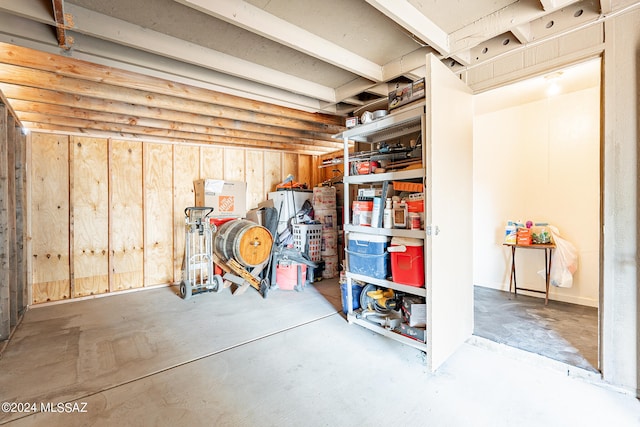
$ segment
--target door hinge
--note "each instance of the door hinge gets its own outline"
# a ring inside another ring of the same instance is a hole
[[[426,228],[426,234],[429,236],[433,235],[437,236],[438,235],[440,231],[438,226],[436,225],[428,225]]]

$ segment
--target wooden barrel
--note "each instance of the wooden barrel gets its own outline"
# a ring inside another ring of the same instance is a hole
[[[254,267],[261,264],[267,260],[270,254],[272,247],[273,239],[269,230],[251,221],[239,219],[227,222],[223,224],[219,227],[214,240],[214,250],[217,256],[226,261],[234,259],[243,266],[250,267]]]

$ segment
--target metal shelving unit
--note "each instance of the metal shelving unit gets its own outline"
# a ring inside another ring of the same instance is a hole
[[[423,101],[405,107],[373,122],[357,126],[333,137],[343,139],[345,150],[344,158],[348,159],[348,149],[350,141],[373,144],[415,133],[424,133],[425,119],[425,102]],[[349,175],[349,166],[345,163],[344,189],[345,199],[344,203],[345,209],[344,227],[345,235],[345,242],[348,241],[348,233],[354,232],[378,236],[401,237],[407,237],[425,239],[426,235],[425,230],[391,229],[352,225],[350,221],[351,205],[349,186],[354,185],[409,180],[413,181],[420,180],[425,184],[425,174],[424,161],[426,157],[425,148],[426,144],[422,143],[422,155],[423,167],[414,169],[366,175]],[[378,279],[346,271],[347,287],[347,301],[352,301],[352,280],[373,284],[396,291],[427,298],[427,287],[415,287],[383,279]],[[413,339],[362,318],[359,311],[355,311],[350,308],[347,314],[347,318],[350,323],[359,325],[397,341],[427,352],[428,347],[426,342]]]
[[[344,140],[344,159],[348,162],[350,141],[371,144],[420,133],[422,145],[422,168],[377,174],[349,176],[350,168],[345,163],[344,192],[345,242],[349,233],[357,232],[377,236],[398,236],[424,239],[425,287],[419,288],[349,272],[347,267],[347,300],[352,301],[351,282],[356,280],[425,298],[427,313],[425,337],[424,343],[397,333],[387,327],[387,322],[372,323],[370,314],[351,310],[347,315],[348,321],[395,340],[426,352],[425,361],[428,370],[434,371],[473,334],[473,227],[472,214],[473,92],[433,54],[426,55],[425,99],[403,107],[382,118],[350,129],[334,137]],[[425,207],[424,230],[389,229],[357,226],[350,223],[351,211],[349,186],[392,181],[416,182],[422,180]]]

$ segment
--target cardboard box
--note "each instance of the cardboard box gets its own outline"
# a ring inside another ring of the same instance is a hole
[[[426,338],[426,328],[412,327],[405,323],[401,323],[400,328],[400,333],[406,336],[417,340],[421,342],[425,342]]]
[[[403,297],[402,304],[402,313],[404,321],[411,327],[426,327],[426,304],[423,298],[415,296],[407,296],[409,295]]]
[[[246,202],[247,184],[244,182],[228,181],[208,179],[194,180],[195,196],[195,206],[206,206],[214,208],[212,215],[214,217],[244,217],[246,213]]]
[[[391,110],[407,104],[416,100],[421,99],[425,96],[425,80],[423,78],[401,87],[398,87],[389,93],[388,102],[388,109]]]

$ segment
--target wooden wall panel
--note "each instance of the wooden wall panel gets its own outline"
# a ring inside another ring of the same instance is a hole
[[[9,215],[9,208],[8,171],[9,167],[8,162],[8,136],[6,131],[7,127],[8,111],[6,106],[0,103],[0,184],[0,225],[0,340],[8,339],[11,331],[10,320],[10,264],[9,260],[10,256]]]
[[[31,226],[30,276],[32,283],[32,304],[107,292],[113,292],[145,286],[179,282],[181,275],[184,247],[184,208],[194,204],[193,180],[207,178],[248,182],[248,208],[255,207],[291,172],[297,181],[312,183],[314,156],[253,149],[206,147],[72,137],[33,133],[29,150],[32,221]]]
[[[264,156],[264,185],[265,193],[276,191],[276,185],[282,182],[282,153],[273,151],[265,151]]]
[[[26,141],[25,137],[20,130],[16,127],[16,137],[14,142],[16,155],[16,173],[15,177],[16,195],[16,218],[17,254],[18,310],[23,311],[30,302],[28,298],[27,273],[26,240],[26,234],[27,216],[28,210],[26,194]]]
[[[183,263],[185,244],[185,219],[184,208],[195,205],[195,194],[193,182],[198,179],[200,175],[198,166],[200,163],[200,151],[199,147],[191,146],[174,146],[173,184],[174,204],[173,220],[174,238],[174,282],[180,282]]]
[[[314,157],[310,155],[304,155],[300,154],[298,157],[298,173],[296,177],[296,181],[302,183],[306,183],[309,189],[313,188],[315,182],[314,175]]]
[[[108,204],[108,156],[106,139],[79,137],[71,137],[71,146],[72,183],[71,192],[72,230],[73,241],[72,250],[72,266],[73,275],[72,284],[73,296],[78,297],[109,292],[108,267],[109,251]]]
[[[144,206],[144,255],[145,259],[144,270],[145,286],[169,283],[173,281],[173,212],[172,145],[147,143],[143,146]]]
[[[211,147],[207,146],[205,147],[201,147],[200,157],[200,179],[225,179],[224,174],[224,160],[225,156],[224,149],[220,147]]]
[[[31,141],[31,203],[32,257],[33,303],[62,300],[70,297],[69,208],[69,147],[67,136],[43,134],[33,134]]]
[[[247,196],[247,209],[257,208],[258,204],[266,199],[266,192],[264,186],[264,151],[252,150],[246,150],[246,168]]]
[[[224,181],[245,181],[245,150],[241,149],[234,149],[226,148],[224,151]]]
[[[17,269],[17,244],[16,227],[17,223],[16,210],[16,200],[15,171],[16,155],[14,142],[16,135],[15,119],[10,115],[8,115],[6,129],[7,169],[7,182],[8,197],[7,201],[8,213],[9,249],[9,265],[10,273],[9,277],[10,297],[10,323],[12,327],[16,325],[18,320],[18,292]]]
[[[281,181],[284,180],[291,173],[294,177],[294,181],[299,181],[298,160],[298,155],[294,153],[283,153],[282,158],[282,170]]]
[[[142,287],[144,283],[143,242],[143,203],[142,180],[142,143],[137,141],[127,141],[111,140],[109,145],[110,195],[110,216],[109,220],[110,240],[110,290],[114,291]]]

